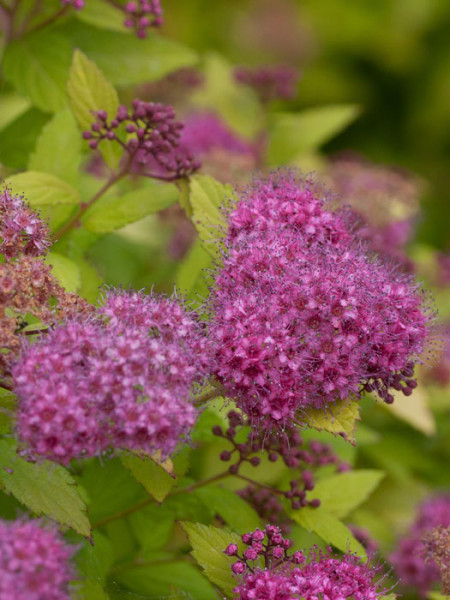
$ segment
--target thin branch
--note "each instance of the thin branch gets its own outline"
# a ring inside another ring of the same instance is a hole
[[[66,5],[60,9],[43,21],[39,23],[30,29],[27,33],[33,33],[42,29],[50,25],[55,21],[63,16],[70,10],[70,6]]]
[[[154,502],[153,497],[148,497],[138,503],[114,514],[104,518],[96,522],[92,525],[92,529],[97,529],[106,525],[112,522],[126,517]],[[172,497],[186,493],[190,493],[194,490],[230,476],[229,470],[227,470],[209,478],[200,481],[183,488],[181,488],[170,493],[167,497]]]
[[[261,483],[257,481],[240,474],[235,474],[235,478],[236,477],[248,483],[256,486],[260,488],[265,489],[271,492],[271,493],[284,496],[284,492],[283,491]]]
[[[194,398],[193,403],[196,406],[200,406],[204,404],[208,401],[218,397],[223,396],[225,391],[223,386],[219,385],[208,391]]]
[[[91,206],[111,187],[126,175],[128,171],[128,165],[117,173],[113,173],[105,183],[98,191],[88,202],[80,204],[77,213],[67,222],[57,230],[54,233],[52,237],[54,242],[58,241],[74,227],[77,225],[80,219]]]
[[[4,389],[8,391],[12,391],[14,389],[9,384],[0,381],[0,388]]]

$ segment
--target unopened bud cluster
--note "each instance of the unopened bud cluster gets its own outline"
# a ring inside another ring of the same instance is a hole
[[[159,27],[163,24],[162,11],[160,0],[131,0],[126,3],[124,9],[126,16],[124,24],[127,28],[133,29],[139,38],[146,38],[148,29],[152,27]]]
[[[260,436],[250,429],[245,443],[240,443],[236,439],[242,429],[249,424],[249,419],[235,411],[229,411],[228,416],[229,426],[225,431],[219,426],[213,427],[213,432],[216,436],[225,438],[233,445],[232,450],[224,450],[220,455],[221,460],[227,462],[233,459],[235,462],[228,468],[231,474],[238,474],[241,466],[246,463],[256,467],[260,465],[262,459],[257,455],[263,452],[267,453],[269,461],[274,462],[281,458],[287,467],[300,470],[299,478],[289,481],[290,489],[284,492],[276,491],[290,501],[293,509],[298,509],[305,506],[317,507],[321,502],[317,499],[307,500],[307,492],[314,490],[314,474],[307,466],[313,468],[334,463],[341,472],[349,467],[340,461],[329,446],[317,441],[312,441],[308,444],[304,444],[301,434],[295,427],[287,427],[283,432],[273,431]],[[267,503],[267,498],[262,498],[263,503]],[[254,496],[253,489],[249,495]]]
[[[129,156],[131,163],[130,169],[145,176],[171,180],[190,175],[200,167],[200,163],[194,158],[188,149],[180,145],[180,140],[183,123],[175,119],[175,112],[171,106],[134,99],[131,111],[124,105],[120,106],[115,116],[111,117],[103,110],[97,111],[95,120],[90,129],[83,132],[84,139],[89,140],[89,146],[95,150],[103,140],[114,141],[122,146]],[[121,140],[125,135],[126,141]]]

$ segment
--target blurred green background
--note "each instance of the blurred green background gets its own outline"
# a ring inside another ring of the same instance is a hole
[[[218,0],[191,0],[181,3],[176,0],[165,0],[166,34],[202,52],[219,51],[236,64],[286,63],[301,68],[302,74],[298,97],[289,108],[293,109],[339,102],[357,103],[363,108],[360,118],[325,147],[326,154],[351,149],[376,162],[396,165],[410,169],[423,177],[428,184],[424,200],[424,209],[417,240],[445,249],[450,243],[450,4],[448,0]]]

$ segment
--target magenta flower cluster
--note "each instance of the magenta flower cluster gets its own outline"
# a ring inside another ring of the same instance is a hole
[[[26,346],[12,370],[15,390],[19,398],[17,429],[20,438],[27,446],[25,452],[33,457],[43,457],[65,464],[78,457],[99,455],[111,448],[143,451],[148,454],[158,450],[165,456],[171,453],[181,438],[188,434],[195,421],[196,411],[189,399],[192,386],[208,375],[207,343],[194,316],[187,313],[176,299],[138,293],[110,292],[99,318],[85,323],[70,321],[56,328],[37,342]]]
[[[289,554],[290,540],[283,538],[280,528],[268,524],[265,531],[257,530],[242,536],[242,541],[247,547],[240,556],[238,544],[230,544],[224,552],[228,555],[239,559],[230,567],[240,582],[234,590],[235,600],[316,600],[320,598],[328,600],[375,600],[386,591],[380,589],[376,581],[378,569],[361,562],[355,555],[347,554],[340,558],[333,556],[330,551],[326,553],[316,551],[310,553],[308,557],[299,551]]]
[[[432,561],[426,561],[424,539],[432,530],[441,526],[445,528],[450,526],[450,494],[430,497],[419,506],[416,518],[406,536],[400,540],[394,552],[390,555],[389,560],[394,567],[397,576],[403,588],[416,590],[425,598],[435,582],[440,582],[440,572],[438,566]]]
[[[23,200],[20,196],[13,195],[8,188],[4,188],[0,193],[0,251],[4,256],[9,258],[16,257],[22,254],[35,257],[41,256],[45,255],[50,245],[49,234],[49,229],[36,212],[32,210]]]
[[[147,102],[135,98],[130,112],[125,105],[120,106],[115,116],[109,121],[107,112],[103,110],[97,111],[95,120],[90,129],[83,132],[84,139],[89,140],[89,146],[95,150],[103,140],[115,141],[121,145],[126,153],[131,164],[131,170],[146,176],[169,180],[180,178],[191,174],[199,168],[200,164],[186,147],[180,145],[181,134],[184,124],[176,120],[173,108],[159,103]],[[127,141],[123,142],[118,132],[120,128],[124,128],[127,135]]]
[[[246,67],[242,66],[236,67],[234,74],[236,81],[247,85],[253,88],[263,103],[278,99],[287,100],[295,98],[297,94],[297,87],[299,76],[297,69],[283,65],[277,66]]]
[[[68,585],[74,574],[68,560],[73,556],[73,548],[64,542],[55,529],[44,525],[38,520],[29,520],[22,519],[14,521],[0,520],[0,600],[70,600],[70,595]]]
[[[187,147],[195,155],[206,155],[217,149],[225,150],[233,154],[253,154],[254,152],[252,145],[244,140],[231,130],[223,120],[213,113],[209,112],[197,112],[191,114],[185,119],[184,128],[181,134],[181,143]]]
[[[215,355],[216,376],[245,413],[266,428],[276,423],[283,425],[296,418],[301,419],[301,409],[312,406],[320,409],[338,400],[360,395],[364,391],[375,391],[385,402],[393,402],[391,388],[410,395],[417,384],[413,378],[415,362],[425,349],[433,316],[421,291],[411,278],[367,254],[361,246],[352,242],[346,212],[327,211],[327,199],[311,182],[299,180],[290,172],[273,174],[268,180],[257,181],[244,193],[231,213],[222,264],[217,270],[210,302],[211,312],[210,333],[217,351]]]

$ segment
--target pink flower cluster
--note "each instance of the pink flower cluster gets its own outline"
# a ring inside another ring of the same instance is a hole
[[[185,125],[181,135],[181,143],[188,147],[194,155],[208,154],[213,150],[219,148],[237,154],[251,154],[255,151],[250,144],[241,138],[235,133],[216,115],[210,112],[198,112],[192,114],[185,119]]]
[[[171,106],[135,99],[132,103],[132,107],[130,111],[122,104],[113,118],[109,121],[107,112],[103,110],[97,111],[95,120],[90,129],[83,132],[84,139],[89,140],[89,145],[92,149],[96,149],[100,143],[106,140],[114,141],[122,145],[128,155],[132,170],[146,176],[169,180],[180,178],[191,174],[200,167],[200,163],[195,159],[187,148],[180,146],[181,131],[185,125],[175,119],[175,112]],[[123,126],[128,137],[126,143],[122,141],[121,136],[117,132]]]
[[[138,293],[113,292],[108,295],[99,319],[85,323],[70,321],[54,330],[34,344],[26,346],[12,370],[15,390],[19,398],[17,428],[19,436],[27,445],[27,453],[34,457],[44,457],[66,465],[75,457],[100,455],[111,447],[148,452],[160,451],[166,456],[173,451],[180,438],[188,434],[195,421],[196,412],[189,400],[191,387],[208,374],[207,344],[200,326],[193,315],[189,315],[176,299]]]
[[[269,524],[264,531],[257,530],[242,536],[242,541],[247,547],[241,557],[237,544],[230,544],[224,552],[229,556],[237,557],[238,561],[232,564],[232,571],[239,579],[239,584],[234,590],[235,600],[316,600],[320,598],[328,600],[375,600],[386,591],[381,590],[375,580],[379,570],[363,563],[354,555],[347,554],[340,558],[333,556],[330,551],[326,553],[312,551],[307,558],[301,551],[288,554],[291,542],[283,537],[279,528]],[[265,568],[261,569],[261,563]]]
[[[217,271],[210,302],[211,310],[210,334],[217,350],[215,357],[216,376],[245,413],[265,427],[274,423],[285,424],[296,417],[304,406],[323,407],[338,400],[361,395],[362,391],[375,391],[385,402],[392,402],[391,387],[409,396],[417,385],[413,377],[414,363],[425,348],[433,315],[426,305],[422,293],[413,280],[365,253],[363,248],[352,243],[347,228],[346,212],[331,212],[326,209],[326,199],[310,182],[297,180],[294,175],[281,173],[254,184],[243,196],[229,216],[229,225],[222,265]]]
[[[70,566],[69,561],[73,554],[73,549],[62,540],[55,529],[48,527],[44,527],[40,521],[23,519],[15,521],[0,520],[0,600],[70,600],[68,585],[74,574]]]
[[[450,526],[450,494],[430,498],[420,505],[415,520],[406,536],[400,540],[394,552],[390,555],[389,560],[394,567],[402,587],[417,590],[424,598],[432,587],[434,583],[440,581],[440,572],[434,561],[426,561],[424,539],[432,530],[441,526],[445,528]]]
[[[39,217],[37,213],[27,206],[20,196],[13,195],[8,188],[4,188],[0,193],[0,252],[7,258],[17,257],[21,254],[36,257],[45,255],[50,245],[48,226]]]

